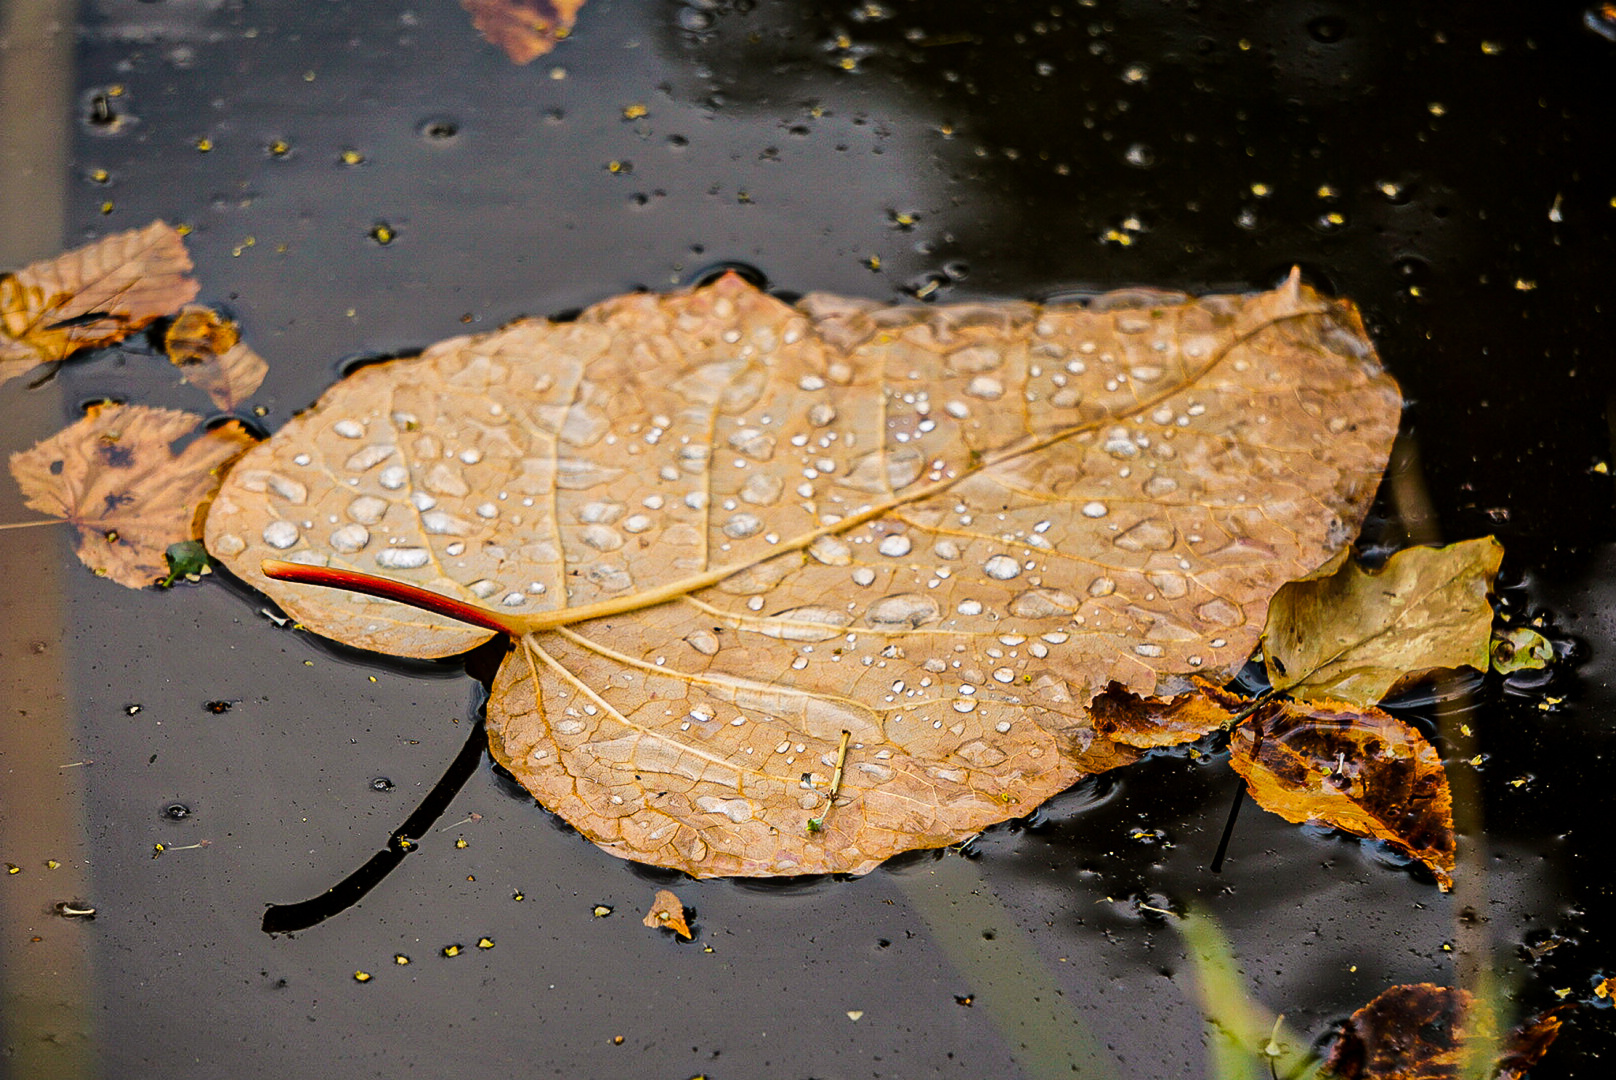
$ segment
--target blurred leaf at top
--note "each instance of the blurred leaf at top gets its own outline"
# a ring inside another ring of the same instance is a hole
[[[567,37],[585,0],[461,0],[462,6],[473,15],[473,23],[485,39],[501,48],[515,64],[524,65],[551,51],[558,41]]]
[[[233,413],[262,383],[268,371],[267,363],[249,347],[241,342],[237,325],[206,306],[192,305],[183,309],[170,325],[165,336],[165,347],[171,362],[179,369],[184,380],[206,393],[220,410]]]
[[[199,286],[189,275],[193,265],[178,231],[160,220],[142,229],[115,234],[88,245],[0,277],[0,384],[40,364],[60,361],[78,350],[113,343],[194,299]]]

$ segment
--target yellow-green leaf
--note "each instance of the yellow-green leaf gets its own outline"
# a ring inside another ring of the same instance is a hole
[[[1278,592],[1269,608],[1262,644],[1269,677],[1276,689],[1300,697],[1326,697],[1366,706],[1382,700],[1395,686],[1438,670],[1469,666],[1483,671],[1488,667],[1493,613],[1488,598],[1504,550],[1492,537],[1486,537],[1439,548],[1412,548],[1396,553],[1380,570],[1368,571],[1350,562],[1330,577],[1289,583]]]

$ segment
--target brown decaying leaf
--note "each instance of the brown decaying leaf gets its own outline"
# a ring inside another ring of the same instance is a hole
[[[78,556],[90,569],[130,588],[142,588],[167,575],[166,550],[170,544],[201,537],[201,516],[219,484],[221,470],[255,442],[236,421],[202,433],[176,455],[171,444],[195,432],[202,418],[186,412],[137,406],[94,405],[84,418],[26,451],[11,454],[10,467],[31,508],[69,521],[79,533]]]
[[[1423,983],[1391,987],[1354,1013],[1336,1039],[1322,1065],[1324,1075],[1349,1080],[1460,1080],[1466,1063],[1467,1041],[1472,1037],[1474,996],[1463,990]],[[1511,1033],[1498,1049],[1496,1064],[1485,1073],[1497,1080],[1519,1080],[1545,1053],[1561,1029],[1563,1006],[1541,1015]]]
[[[59,361],[78,350],[108,344],[181,307],[195,297],[199,286],[188,276],[193,266],[178,231],[160,220],[143,229],[114,234],[94,243],[0,277],[0,383],[20,375],[37,364]]]
[[[462,5],[473,17],[473,23],[486,40],[502,49],[515,64],[523,65],[551,51],[557,42],[568,35],[585,0],[461,0]]]
[[[1262,807],[1296,823],[1315,820],[1360,836],[1384,841],[1430,867],[1443,891],[1451,888],[1455,854],[1450,790],[1439,754],[1417,730],[1378,709],[1328,701],[1299,702],[1271,700],[1234,728],[1231,738],[1231,765],[1247,781],[1249,793]]]
[[[1194,741],[1225,725],[1245,704],[1244,700],[1202,680],[1196,691],[1168,698],[1139,696],[1112,686],[1095,698],[1092,704],[1095,731],[1111,741],[1140,749],[1163,747]]]
[[[487,639],[489,631],[368,597],[270,581],[260,569],[266,557],[389,576],[489,610],[522,640],[498,674],[488,715],[492,751],[540,800],[609,852],[706,876],[864,872],[898,851],[946,845],[1034,807],[1088,772],[1138,756],[1095,733],[1087,705],[1110,682],[1136,694],[1171,693],[1196,672],[1218,680],[1245,661],[1275,588],[1325,561],[1355,535],[1386,458],[1401,406],[1348,303],[1324,300],[1296,281],[1260,296],[1200,298],[1131,291],[1076,305],[986,304],[900,308],[815,294],[791,308],[730,275],[692,292],[612,298],[564,324],[525,320],[493,334],[443,342],[416,359],[363,368],[234,469],[207,522],[208,549],[313,630],[360,647],[409,656],[453,655]],[[825,805],[842,729],[853,733],[835,807]]]
[[[1468,666],[1485,671],[1489,665],[1493,612],[1487,600],[1502,557],[1502,547],[1490,536],[1439,548],[1417,547],[1397,552],[1379,571],[1366,571],[1350,561],[1331,577],[1294,582],[1280,589],[1269,609],[1263,643],[1268,674],[1275,688],[1299,697],[1329,697],[1365,706],[1380,701],[1399,684],[1419,678],[1435,670]]]
[[[183,309],[170,325],[165,337],[165,347],[171,362],[180,369],[183,379],[207,394],[221,411],[234,412],[262,383],[268,371],[268,364],[240,339],[237,325],[205,306],[193,305]]]
[[[652,907],[643,920],[643,925],[656,929],[666,929],[676,933],[685,940],[692,939],[692,933],[686,920],[685,909],[676,895],[671,890],[661,889],[656,893]]]

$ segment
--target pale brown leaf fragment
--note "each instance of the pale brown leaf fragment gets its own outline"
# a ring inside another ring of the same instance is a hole
[[[190,413],[138,406],[96,405],[79,421],[50,438],[11,456],[9,465],[31,508],[67,520],[78,531],[78,557],[92,570],[130,588],[142,588],[168,575],[165,553],[170,544],[200,538],[203,512],[219,485],[223,468],[255,442],[236,421],[199,434],[176,454],[172,444],[195,433],[202,418]]]
[[[1380,701],[1400,683],[1413,681],[1436,670],[1467,666],[1485,671],[1489,664],[1493,614],[1488,599],[1503,553],[1496,539],[1485,537],[1440,548],[1416,547],[1395,553],[1379,571],[1368,571],[1350,562],[1329,578],[1290,583],[1279,591],[1269,608],[1263,642],[1267,670],[1275,689],[1300,697],[1331,697],[1365,706]]]
[[[661,889],[656,893],[652,907],[643,920],[643,925],[655,929],[668,929],[687,941],[693,937],[686,919],[685,909],[676,895],[671,890]]]
[[[687,293],[614,297],[566,323],[525,320],[493,334],[441,342],[416,358],[361,369],[234,470],[208,519],[208,549],[309,627],[359,647],[417,657],[456,654],[490,633],[394,603],[265,578],[266,557],[387,576],[497,613],[521,640],[498,674],[489,711],[490,749],[538,798],[611,853],[704,876],[866,872],[897,851],[946,845],[1032,809],[1079,778],[1139,755],[1095,732],[1088,703],[1111,682],[1133,694],[1177,693],[1195,673],[1222,680],[1250,655],[1272,592],[1325,562],[1355,535],[1388,453],[1400,405],[1349,304],[1325,300],[1296,282],[1257,296],[1200,298],[1131,291],[1076,305],[987,304],[890,307],[817,295],[789,307],[731,275]],[[842,784],[826,814],[843,730],[850,732]]]
[[[524,65],[551,51],[557,42],[568,35],[585,0],[461,0],[462,5],[473,17],[474,25],[487,41],[501,48],[515,64]]]
[[[178,231],[160,220],[142,229],[119,233],[0,278],[0,383],[20,375],[38,364],[60,361],[77,350],[113,343],[158,318],[171,313],[195,297],[199,286],[189,275],[193,265]]]
[[[1293,822],[1319,821],[1353,835],[1381,840],[1427,865],[1444,891],[1451,889],[1455,857],[1451,795],[1439,753],[1417,730],[1377,708],[1320,700],[1302,702],[1270,700],[1232,731],[1230,764],[1245,779],[1252,798],[1262,807]]]
[[[183,379],[208,395],[220,410],[233,413],[261,385],[269,366],[256,352],[240,341],[238,326],[207,307],[192,305],[183,309],[170,325],[165,338],[165,347],[171,362],[179,368]]]

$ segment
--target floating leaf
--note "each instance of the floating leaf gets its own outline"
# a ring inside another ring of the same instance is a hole
[[[1111,687],[1094,699],[1092,706],[1095,730],[1111,741],[1142,749],[1164,747],[1194,741],[1225,725],[1245,705],[1244,700],[1206,683],[1195,691],[1169,698],[1143,697]]]
[[[187,306],[171,323],[165,337],[165,347],[171,362],[179,368],[185,381],[204,391],[221,411],[234,412],[262,384],[269,366],[258,354],[240,341],[238,326],[211,309],[201,306]]]
[[[202,575],[209,572],[208,565],[208,557],[204,546],[200,540],[193,539],[170,544],[164,553],[169,567],[167,576],[157,582],[158,587],[169,588],[182,579],[196,580]]]
[[[236,421],[200,434],[176,454],[172,445],[195,432],[202,418],[190,413],[145,407],[103,404],[92,406],[84,418],[28,450],[12,454],[9,465],[30,507],[70,522],[79,533],[78,556],[93,571],[133,589],[151,585],[170,573],[166,553],[171,544],[201,538],[201,517],[218,485],[221,469],[255,442]]]
[[[462,5],[473,17],[474,25],[487,41],[503,49],[514,63],[524,65],[552,50],[557,42],[568,35],[585,0],[461,0]]]
[[[653,906],[642,921],[645,926],[656,929],[667,929],[677,934],[686,941],[692,939],[692,933],[687,923],[685,910],[679,899],[672,891],[664,889],[656,893]]]
[[[1430,867],[1442,889],[1451,889],[1455,855],[1450,791],[1439,753],[1416,729],[1376,708],[1329,701],[1296,702],[1271,700],[1235,728],[1231,737],[1231,764],[1245,780],[1256,803],[1292,822],[1319,821],[1357,836],[1382,840]]]
[[[0,383],[20,375],[37,364],[60,361],[77,350],[113,343],[192,300],[199,289],[189,274],[193,266],[179,233],[160,220],[143,229],[113,235],[86,246],[0,277]]]
[[[1528,626],[1500,629],[1494,636],[1491,648],[1491,667],[1500,674],[1508,674],[1525,670],[1539,670],[1547,666],[1554,658],[1553,645],[1542,635]]]
[[[1425,983],[1390,987],[1352,1015],[1321,1066],[1324,1076],[1347,1080],[1459,1080],[1461,1076],[1483,1075],[1502,1080],[1518,1080],[1543,1056],[1556,1037],[1562,1022],[1557,1008],[1537,1018],[1510,1034],[1492,1067],[1475,1073],[1466,1069],[1468,1055],[1475,1049],[1466,1044],[1477,1037],[1491,1041],[1493,1033],[1475,1029],[1475,998],[1463,990]]]
[[[549,807],[611,853],[705,875],[865,872],[899,850],[946,845],[1032,808],[1085,774],[1138,756],[1095,732],[1088,703],[1105,686],[1156,695],[1237,670],[1253,647],[1267,602],[1279,585],[1324,563],[1355,534],[1383,467],[1400,411],[1396,385],[1381,372],[1351,306],[1322,299],[1298,283],[1250,298],[1118,293],[1081,305],[994,304],[895,308],[816,295],[788,307],[730,275],[693,292],[613,298],[569,322],[527,321],[356,373],[240,463],[207,522],[208,549],[313,630],[363,648],[418,657],[457,654],[502,629],[521,640],[495,681],[488,717],[492,753]],[[455,618],[266,577],[265,558],[302,563],[331,585],[356,572],[385,575],[461,606]],[[843,783],[829,804],[842,730],[850,732]]]
[[[1502,547],[1490,536],[1440,548],[1416,547],[1395,553],[1379,571],[1367,571],[1350,562],[1330,577],[1291,583],[1278,591],[1270,607],[1262,641],[1269,677],[1275,688],[1299,697],[1329,697],[1365,706],[1380,701],[1398,684],[1420,678],[1435,670],[1466,666],[1487,670],[1493,613],[1487,599],[1502,556]]]

